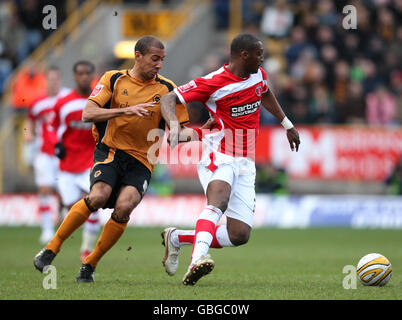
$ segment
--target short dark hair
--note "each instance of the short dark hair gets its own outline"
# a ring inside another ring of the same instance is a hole
[[[254,47],[256,43],[262,41],[255,36],[250,34],[243,33],[238,35],[233,39],[231,43],[230,50],[231,56],[238,54],[242,51],[246,51],[250,52]]]
[[[81,60],[77,62],[73,65],[73,71],[75,74],[79,65],[83,65],[88,66],[91,70],[92,74],[95,70],[95,66],[92,62],[85,60]]]
[[[163,44],[160,40],[153,36],[148,35],[141,38],[136,42],[134,51],[138,51],[143,55],[145,55],[148,51],[150,47],[155,47],[161,49],[165,49],[164,45]]]

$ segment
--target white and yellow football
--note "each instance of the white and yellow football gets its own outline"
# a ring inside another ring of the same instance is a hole
[[[389,260],[384,256],[380,254],[376,253],[370,253],[361,258],[357,265],[356,271],[358,277],[363,285],[368,286],[383,286],[388,283],[392,275],[392,266]]]

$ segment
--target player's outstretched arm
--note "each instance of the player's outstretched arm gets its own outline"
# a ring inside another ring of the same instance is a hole
[[[262,99],[262,103],[265,109],[266,109],[272,114],[273,114],[286,130],[287,137],[292,151],[296,150],[297,153],[300,144],[300,140],[298,132],[294,127],[290,120],[286,116],[272,91],[269,88],[268,91],[263,95]]]
[[[176,104],[180,104],[181,102],[175,93],[172,91],[162,97],[160,103],[162,116],[168,126],[170,130],[169,137],[169,142],[172,149],[179,143],[179,139],[180,133],[181,128],[176,114]]]
[[[149,102],[123,108],[113,108],[109,109],[101,108],[94,102],[90,100],[88,100],[82,114],[82,120],[85,122],[100,122],[109,120],[119,116],[127,115],[131,115],[144,116],[148,114],[147,107],[150,107],[154,105],[154,102]]]

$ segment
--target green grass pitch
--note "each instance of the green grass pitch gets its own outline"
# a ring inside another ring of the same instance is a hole
[[[248,244],[235,248],[211,249],[210,252],[217,265],[211,274],[202,279],[193,287],[184,286],[181,281],[188,265],[191,252],[191,246],[184,247],[181,252],[179,270],[175,276],[168,276],[163,269],[161,262],[164,252],[161,242],[160,232],[164,228],[145,228],[129,227],[115,246],[101,260],[95,272],[95,284],[76,284],[75,279],[80,266],[79,251],[81,240],[81,229],[77,230],[64,244],[61,251],[54,261],[57,272],[57,289],[44,289],[42,283],[45,276],[33,268],[33,257],[41,248],[38,242],[40,229],[36,227],[0,227],[0,299],[42,299],[82,300],[86,299],[183,300],[248,299],[246,300],[287,299],[307,300],[334,299],[354,300],[361,299],[402,299],[402,230],[360,230],[333,228],[323,229],[319,228],[299,230],[293,229],[286,230],[262,228],[253,230]],[[342,285],[345,275],[342,268],[346,265],[356,265],[359,259],[366,254],[376,252],[386,255],[393,265],[393,275],[389,283],[383,287],[365,287],[358,282],[356,289],[345,290]]]

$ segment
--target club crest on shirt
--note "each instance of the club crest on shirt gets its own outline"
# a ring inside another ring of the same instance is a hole
[[[263,90],[261,86],[257,86],[256,89],[256,95],[259,97],[263,96],[262,95]]]
[[[157,94],[153,96],[152,101],[156,103],[157,104],[161,103],[160,102],[161,96],[158,94]]]
[[[96,97],[102,90],[104,86],[105,85],[99,84],[93,89],[93,90],[90,96],[91,97]]]

